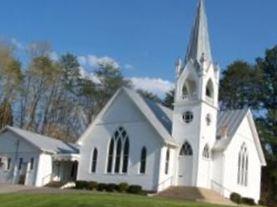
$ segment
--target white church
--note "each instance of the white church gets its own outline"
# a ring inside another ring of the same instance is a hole
[[[43,186],[52,181],[69,181],[80,180],[95,181],[99,183],[120,183],[125,182],[142,186],[146,190],[159,192],[174,186],[191,186],[209,189],[217,192],[228,198],[233,191],[245,197],[253,198],[257,202],[260,197],[261,169],[266,163],[259,138],[251,111],[247,109],[230,111],[219,111],[218,98],[220,70],[214,63],[211,53],[206,13],[203,0],[200,0],[187,51],[186,57],[177,64],[176,68],[177,74],[174,105],[174,110],[170,109],[143,97],[132,89],[122,88],[118,90],[75,144],[62,142],[58,140],[13,127],[7,127],[0,133],[0,182],[38,186]]]

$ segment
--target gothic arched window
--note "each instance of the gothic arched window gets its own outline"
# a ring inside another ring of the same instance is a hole
[[[124,146],[123,159],[123,164],[122,171],[123,173],[127,173],[128,169],[129,152],[129,140],[130,139],[126,138]]]
[[[147,152],[146,147],[143,147],[141,151],[141,155],[140,166],[140,173],[143,174],[144,174],[146,170],[146,166]]]
[[[210,157],[210,152],[208,144],[206,144],[203,150],[202,156],[205,158],[209,159]]]
[[[180,154],[178,155],[183,156],[192,156],[193,155],[193,151],[191,145],[187,142],[185,142],[182,146],[180,152]]]
[[[110,173],[112,172],[113,163],[113,159],[114,145],[114,139],[112,138],[110,142],[109,148],[108,159],[107,172]]]
[[[97,163],[98,151],[95,147],[92,154],[91,172],[95,173],[96,171]]]
[[[170,157],[170,149],[168,148],[166,152],[165,168],[165,174],[167,175],[169,171],[169,167]]]
[[[210,78],[208,82],[207,81],[206,90],[206,96],[210,98],[213,98],[214,97],[214,93],[213,84]]]
[[[129,139],[126,131],[123,127],[119,127],[114,133],[111,139],[109,149],[108,155],[107,172],[110,173],[127,173],[128,169],[129,151]]]
[[[182,98],[185,99],[191,98],[196,96],[197,86],[196,87],[196,82],[192,79],[187,79],[184,83],[182,89]]]
[[[119,173],[120,169],[121,156],[122,146],[121,139],[118,139],[117,143],[116,152],[115,167],[114,171],[115,173]]]
[[[238,168],[237,179],[237,183],[240,185],[247,186],[248,184],[248,163],[249,165],[248,157],[248,153],[247,148],[245,144],[243,144],[240,149],[238,157]]]

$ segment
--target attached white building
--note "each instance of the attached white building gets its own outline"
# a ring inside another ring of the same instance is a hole
[[[220,69],[213,61],[211,53],[208,31],[208,27],[203,0],[200,0],[186,56],[176,67],[177,75],[174,105],[174,109],[172,110],[143,97],[131,89],[121,88],[111,99],[77,142],[78,146],[10,127],[6,128],[0,135],[0,154],[3,165],[0,171],[0,181],[18,183],[22,175],[25,184],[41,186],[53,180],[67,180],[74,179],[78,160],[78,168],[77,179],[107,183],[118,183],[125,182],[142,186],[145,190],[156,191],[161,191],[173,186],[194,186],[214,190],[228,198],[233,191],[239,193],[243,196],[253,198],[257,202],[260,197],[261,167],[266,165],[261,145],[252,115],[249,109],[219,112],[218,102],[219,80]]]
[[[43,186],[47,184],[51,181],[67,181],[76,179],[77,160],[79,159],[78,148],[75,144],[65,143],[59,140],[44,136],[24,130],[8,126],[1,132],[0,137],[0,183],[22,184],[36,186]]]

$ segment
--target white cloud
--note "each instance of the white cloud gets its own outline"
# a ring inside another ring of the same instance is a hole
[[[80,64],[84,67],[89,67],[93,69],[97,68],[99,65],[110,66],[114,67],[115,68],[120,68],[120,64],[114,59],[108,56],[104,56],[100,57],[95,55],[88,55],[86,56],[79,56],[78,59]]]
[[[135,68],[133,65],[129,64],[125,64],[124,67],[124,69],[130,70],[134,70]]]
[[[15,46],[17,49],[21,50],[25,49],[25,46],[19,41],[15,38],[11,38],[10,40],[11,44]]]
[[[131,77],[130,79],[132,82],[136,90],[137,89],[142,89],[153,93],[156,94],[161,97],[164,97],[166,92],[167,92],[172,89],[173,89],[174,85],[172,82],[158,78],[140,77]]]
[[[80,73],[82,77],[87,78],[94,82],[95,83],[100,83],[99,79],[97,77],[94,73],[90,73],[86,71],[84,67],[80,66],[79,69],[80,69]]]
[[[53,51],[51,52],[50,53],[50,59],[54,61],[58,61],[59,60],[59,56],[57,52]]]

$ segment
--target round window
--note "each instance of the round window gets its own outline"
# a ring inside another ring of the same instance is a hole
[[[188,123],[192,122],[193,118],[193,113],[190,111],[188,111],[183,114],[183,119],[185,123]]]

